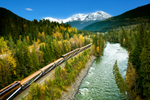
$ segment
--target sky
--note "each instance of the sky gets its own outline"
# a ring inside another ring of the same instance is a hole
[[[31,21],[35,19],[39,20],[45,18],[45,17],[49,17],[61,19],[65,19],[72,16],[72,15],[80,13],[87,14],[92,13],[98,11],[103,11],[113,16],[119,15],[127,11],[135,8],[141,6],[145,5],[150,3],[150,0],[0,0],[0,7],[1,7],[5,8],[22,17],[28,20],[32,20]]]

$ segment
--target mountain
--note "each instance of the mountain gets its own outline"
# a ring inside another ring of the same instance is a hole
[[[4,8],[0,7],[0,18],[1,20],[4,19],[8,18],[6,19],[11,18],[20,18],[25,19],[21,17],[8,10]]]
[[[117,28],[121,26],[133,25],[141,23],[141,22],[150,21],[150,15],[149,11],[150,7],[150,4],[149,4],[133,9],[122,14],[114,17],[109,18],[105,20],[94,23],[83,28],[83,30],[94,31],[99,31],[103,32],[108,31],[108,30],[113,28]]]
[[[2,36],[7,40],[9,40],[10,35],[15,43],[16,43],[20,36],[20,34],[23,39],[24,37],[29,36],[29,38],[31,41],[34,37],[35,41],[38,37],[37,33],[38,35],[39,31],[40,33],[44,32],[45,33],[43,34],[52,35],[52,30],[53,32],[54,27],[58,26],[58,27],[62,26],[66,28],[70,27],[70,25],[69,24],[65,24],[63,23],[59,24],[58,22],[51,22],[48,20],[40,20],[38,21],[35,19],[32,21],[27,20],[15,14],[9,10],[8,10],[4,8],[0,7],[0,37]]]
[[[9,36],[9,34],[11,34],[15,37],[16,35],[20,36],[18,34],[23,30],[20,30],[20,27],[23,27],[19,24],[24,21],[29,22],[29,21],[15,14],[9,10],[8,10],[4,8],[0,7],[0,36]],[[14,30],[13,29],[19,30],[17,31],[19,32],[16,31],[15,33]],[[13,32],[16,34],[12,34]]]
[[[55,21],[61,23],[61,22],[66,23],[71,23],[69,24],[73,27],[76,27],[77,29],[81,29],[86,26],[95,22],[99,22],[98,21],[106,19],[112,17],[112,16],[102,11],[97,11],[97,12],[89,14],[79,14],[81,13],[77,14],[76,14],[66,19],[57,19],[49,17],[45,17],[44,19],[47,19],[51,21]]]

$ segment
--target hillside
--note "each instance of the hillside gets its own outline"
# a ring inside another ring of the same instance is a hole
[[[83,22],[82,21],[78,21],[66,22],[69,23],[72,27],[76,27],[78,30],[84,28],[84,27],[94,23],[99,21],[97,20],[93,21],[95,20],[91,21],[87,21]]]
[[[43,32],[48,35],[52,35],[52,33],[54,29],[54,27],[58,26],[58,27],[62,26],[66,28],[70,27],[70,25],[68,24],[60,24],[57,22],[50,22],[49,20],[45,20],[45,19],[37,21],[35,18],[33,21],[31,21],[27,20],[21,17],[20,17],[12,12],[4,8],[0,7],[0,36],[2,36],[6,39],[7,39],[8,41],[10,34],[13,39],[15,43],[16,43],[19,38],[19,34],[20,35],[23,37],[29,36],[29,37],[32,41],[33,37],[36,41],[37,37],[38,39],[37,35],[40,31],[41,33]]]
[[[8,10],[4,8],[0,7],[0,36],[4,36],[5,37],[9,36],[9,34],[15,35],[14,36],[18,34],[18,36],[21,35],[22,29],[21,28],[23,24],[21,23],[26,22],[31,22],[19,16]],[[13,34],[14,31],[16,32],[14,33]],[[14,30],[18,30],[16,31]]]
[[[94,31],[99,31],[104,32],[110,30],[108,29],[117,28],[120,26],[124,26],[137,24],[142,22],[149,21],[150,19],[150,15],[149,11],[150,7],[150,4],[148,4],[143,6],[142,6],[126,12],[120,15],[113,17],[110,18],[105,20],[94,23],[83,28],[83,30]]]

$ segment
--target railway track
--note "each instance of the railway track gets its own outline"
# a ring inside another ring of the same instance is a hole
[[[83,47],[79,48],[76,49],[72,51],[61,56],[62,57],[53,62],[42,68],[36,72],[32,74],[24,79],[20,81],[16,81],[8,86],[4,88],[1,90],[0,91],[0,100],[4,100],[5,99],[10,100],[12,99],[17,100],[22,98],[20,97],[24,97],[28,95],[29,88],[30,84],[34,83],[32,82],[43,84],[43,82],[44,82],[46,78],[53,79],[53,76],[55,71],[55,67],[59,65],[63,68],[65,64],[63,63],[67,60],[72,57],[74,57],[85,50],[86,49],[88,48],[93,44],[91,43]]]

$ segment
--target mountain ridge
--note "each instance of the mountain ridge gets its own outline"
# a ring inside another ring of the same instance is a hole
[[[70,23],[72,27],[76,27],[77,29],[81,29],[87,25],[88,25],[95,22],[106,19],[112,17],[112,16],[107,13],[103,11],[98,11],[93,13],[87,14],[83,14],[81,13],[73,15],[70,17],[66,19],[58,19],[50,17],[46,17],[42,19],[48,19],[48,20],[57,22],[62,23],[62,22],[65,23]]]
[[[149,21],[150,21],[150,15],[149,11],[150,7],[150,4],[146,4],[148,5],[141,6],[136,8],[123,13],[117,16],[112,17],[104,20],[102,21],[97,22],[89,25],[83,28],[83,30],[92,31],[96,31],[105,32],[113,28],[117,28],[121,26],[124,26],[138,24],[142,22]]]

